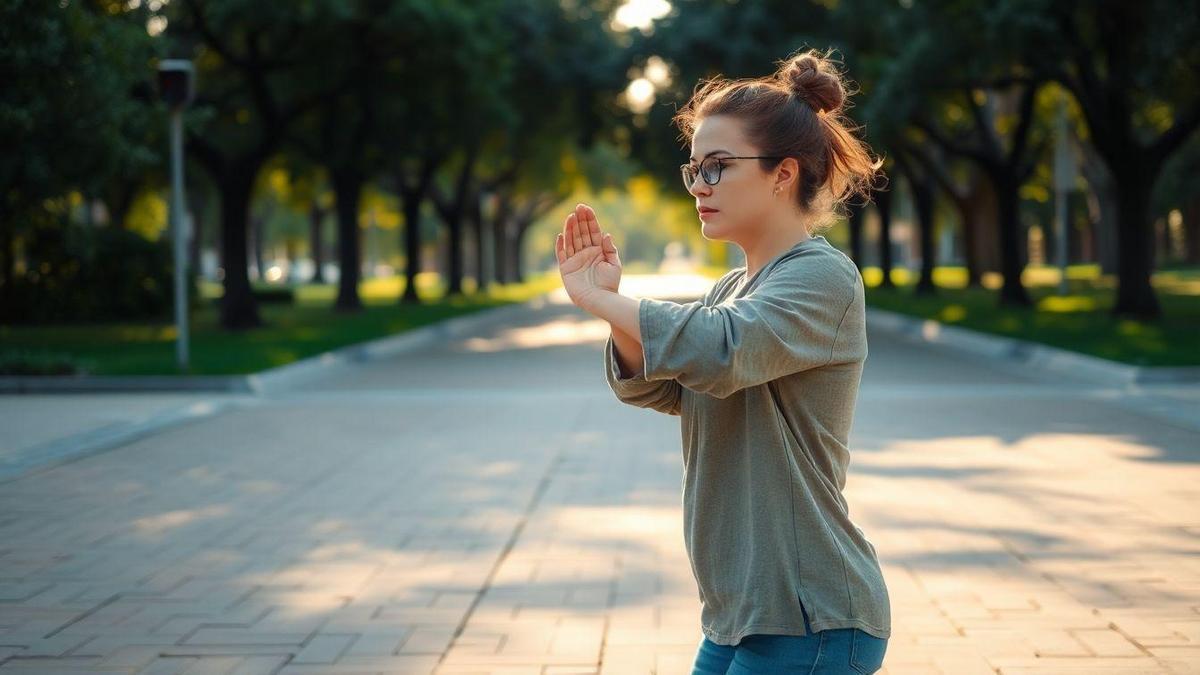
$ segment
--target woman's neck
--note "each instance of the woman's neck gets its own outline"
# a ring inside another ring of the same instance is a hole
[[[802,242],[812,238],[805,228],[801,227],[798,232],[794,230],[782,230],[777,234],[763,237],[751,244],[739,244],[743,251],[746,259],[746,279],[752,278],[766,264],[777,256]]]

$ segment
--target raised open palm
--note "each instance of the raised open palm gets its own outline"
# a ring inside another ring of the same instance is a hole
[[[574,305],[583,306],[590,295],[599,291],[618,292],[621,273],[621,263],[610,234],[602,233],[594,211],[582,202],[566,219],[563,232],[557,235],[555,249],[563,284]]]

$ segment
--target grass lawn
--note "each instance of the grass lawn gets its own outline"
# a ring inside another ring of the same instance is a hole
[[[1200,365],[1200,268],[1187,268],[1158,271],[1151,277],[1165,316],[1153,324],[1114,318],[1107,313],[1115,301],[1116,279],[1110,275],[1101,275],[1097,264],[1067,267],[1068,295],[1058,296],[1059,269],[1052,267],[1027,267],[1022,279],[1035,305],[1028,310],[1001,308],[997,304],[1000,276],[991,272],[983,276],[984,289],[965,289],[965,267],[937,267],[933,276],[939,292],[933,297],[918,297],[912,293],[917,276],[904,269],[894,269],[892,279],[899,287],[887,290],[877,288],[883,273],[875,266],[863,270],[868,305],[971,329],[1028,340],[1135,365],[1174,366]]]
[[[370,279],[359,285],[364,310],[356,314],[335,313],[331,308],[337,292],[334,285],[297,285],[294,305],[258,304],[264,327],[234,334],[219,329],[216,299],[222,292],[219,284],[201,282],[202,308],[193,311],[191,319],[189,374],[244,374],[282,365],[343,346],[385,336],[477,310],[530,299],[562,285],[557,272],[528,277],[524,283],[493,286],[488,293],[449,300],[443,299],[443,287],[437,273],[417,275],[417,287],[425,302],[419,306],[400,306],[397,302],[405,280],[401,278]],[[42,372],[53,373],[64,363],[74,364],[96,375],[181,374],[175,363],[175,328],[172,320],[98,324],[37,326],[0,326],[0,374],[13,374],[12,363],[33,364]],[[464,284],[468,294],[474,289],[470,278]]]

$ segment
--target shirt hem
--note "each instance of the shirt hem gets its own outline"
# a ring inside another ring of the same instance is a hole
[[[730,646],[735,645],[748,635],[757,634],[784,635],[792,635],[801,636],[809,634],[802,625],[792,625],[764,624],[750,624],[738,632],[728,634],[719,632],[707,626],[702,627],[703,634],[711,641],[720,645]],[[811,633],[816,633],[820,631],[847,628],[857,628],[875,637],[882,639],[889,639],[891,635],[891,630],[880,628],[867,622],[859,620],[840,620],[814,621],[810,620],[809,624],[812,629]]]

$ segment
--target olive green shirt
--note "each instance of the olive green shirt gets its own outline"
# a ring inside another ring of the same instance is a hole
[[[611,334],[604,349],[608,383],[621,402],[681,417],[684,538],[700,597],[702,633],[717,644],[734,645],[748,634],[805,635],[804,611],[812,631],[854,627],[881,638],[891,637],[889,596],[873,544],[851,518],[843,493],[850,456],[847,443],[867,348],[863,283],[856,264],[819,234],[774,257],[747,282],[745,266],[728,271],[700,300],[684,304],[649,298],[639,299],[639,318],[645,371],[622,379]]]

